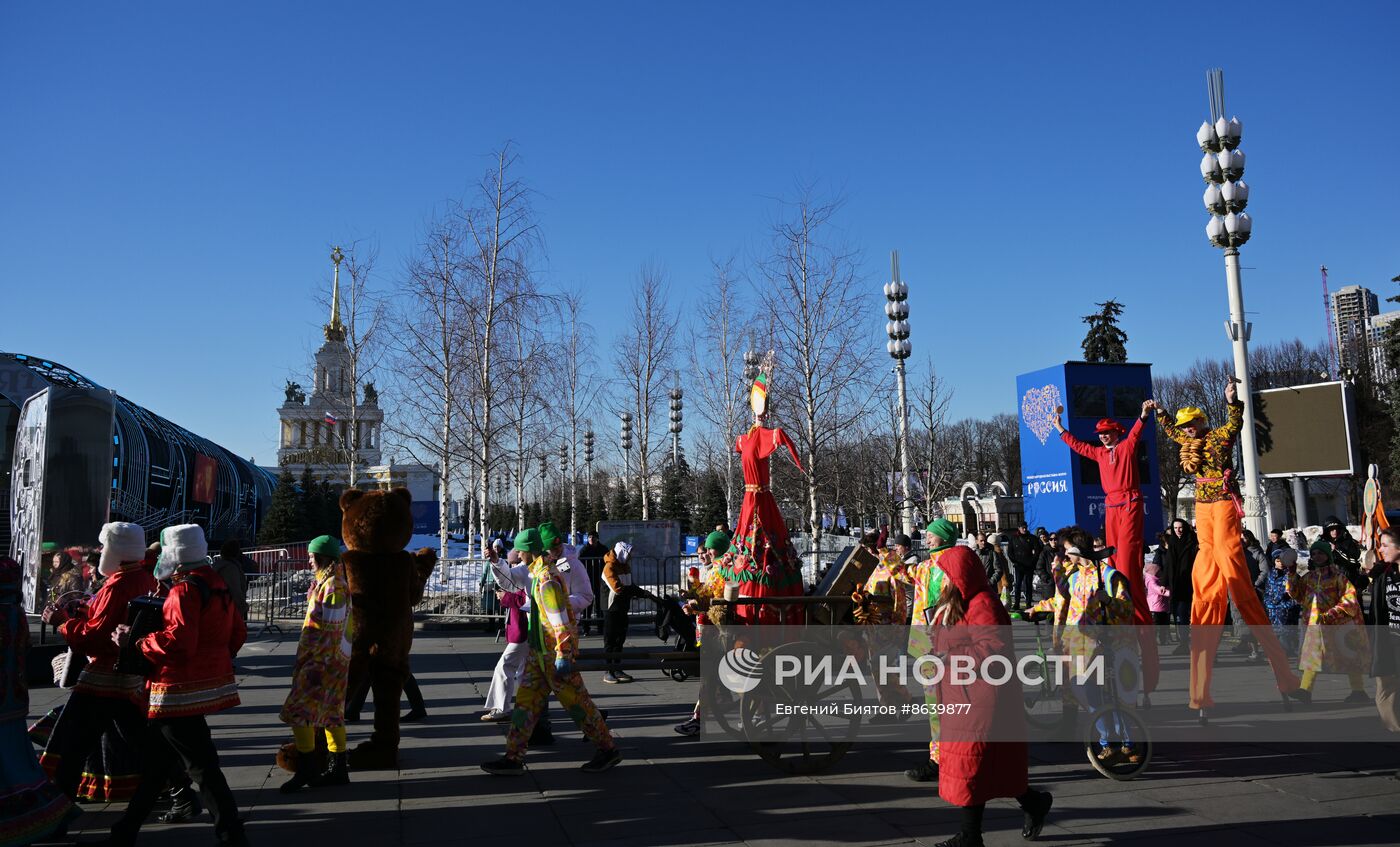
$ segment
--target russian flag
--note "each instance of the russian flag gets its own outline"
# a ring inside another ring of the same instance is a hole
[[[338,418],[329,412],[324,415],[324,422],[330,425],[334,425],[338,423]]]

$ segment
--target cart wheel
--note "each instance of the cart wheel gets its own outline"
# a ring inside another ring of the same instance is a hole
[[[671,679],[677,682],[683,682],[689,677],[686,671],[679,669],[672,669],[667,672]]]
[[[1133,712],[1115,708],[1110,708],[1090,716],[1084,745],[1086,757],[1093,768],[1105,777],[1118,781],[1131,780],[1143,773],[1149,765],[1153,754],[1153,745],[1146,726]],[[1109,752],[1107,757],[1101,757],[1102,746],[1099,727],[1106,726]],[[1129,760],[1123,753],[1125,740],[1136,761]]]
[[[801,677],[778,685],[773,670],[777,654],[817,653],[812,646],[801,642],[794,642],[782,646],[765,656],[763,681],[742,696],[740,713],[745,737],[759,757],[777,769],[793,775],[808,775],[823,772],[837,762],[851,746],[861,723],[860,711],[843,714],[842,703],[864,703],[860,686],[853,680],[824,687],[818,683],[806,685]],[[775,708],[778,704],[804,706],[835,706],[836,715],[779,714]]]

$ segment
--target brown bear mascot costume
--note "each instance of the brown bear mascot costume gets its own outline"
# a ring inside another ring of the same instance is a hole
[[[372,738],[353,749],[348,760],[352,769],[395,769],[400,739],[400,696],[409,671],[408,659],[413,639],[412,609],[422,598],[425,584],[436,563],[436,553],[427,547],[411,554],[404,549],[412,537],[411,493],[405,488],[388,491],[345,490],[340,499],[343,540],[346,550],[342,557],[352,600],[353,637],[347,691],[356,691],[368,674],[373,698],[374,717]]]

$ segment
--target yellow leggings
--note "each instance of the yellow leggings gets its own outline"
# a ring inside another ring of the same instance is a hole
[[[1364,679],[1362,673],[1349,673],[1347,675],[1350,686],[1353,691],[1364,691]],[[1318,672],[1314,671],[1303,671],[1301,681],[1301,688],[1310,691],[1312,687]]]
[[[294,726],[292,729],[296,748],[299,753],[309,753],[315,750],[315,727],[309,726]],[[325,728],[328,750],[332,753],[346,752],[347,740],[346,730],[344,726]]]

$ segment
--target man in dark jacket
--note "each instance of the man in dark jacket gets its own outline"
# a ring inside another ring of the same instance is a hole
[[[1391,732],[1400,732],[1400,529],[1391,526],[1381,531],[1378,539],[1376,560],[1368,575],[1371,581],[1371,606],[1374,617],[1371,674],[1376,680],[1376,704],[1382,724]],[[1400,780],[1400,772],[1394,777]]]
[[[1334,558],[1338,567],[1342,569],[1351,583],[1359,594],[1364,593],[1369,583],[1369,578],[1360,570],[1361,548],[1342,522],[1334,517],[1327,522],[1323,530],[1323,536],[1332,545]]]
[[[1170,595],[1171,616],[1176,625],[1179,642],[1174,655],[1184,655],[1190,653],[1189,630],[1193,594],[1192,583],[1192,570],[1199,546],[1195,532],[1185,520],[1178,518],[1173,521],[1171,530],[1166,534],[1163,559],[1166,578]]]
[[[975,552],[982,564],[995,594],[999,596],[1001,581],[1007,574],[1008,569],[1005,556],[1002,552],[999,545],[1000,537],[994,534],[990,537],[984,533],[978,533],[976,537],[976,545]]]
[[[1034,602],[1032,588],[1037,561],[1043,545],[1037,537],[1031,534],[1026,524],[1022,523],[1009,538],[1007,554],[1014,573],[1014,580],[1011,598],[1011,608],[1015,610],[1022,607],[1021,596],[1025,597],[1024,605],[1029,606]]]

